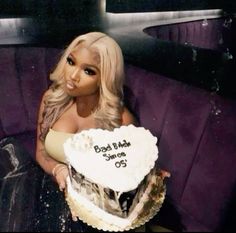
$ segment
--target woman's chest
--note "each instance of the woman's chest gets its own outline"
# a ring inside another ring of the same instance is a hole
[[[59,131],[70,133],[76,133],[86,129],[95,128],[96,128],[96,125],[95,120],[93,115],[91,115],[84,117],[79,116],[76,111],[72,108],[70,109],[61,115],[61,116],[54,124],[52,128],[53,129]]]

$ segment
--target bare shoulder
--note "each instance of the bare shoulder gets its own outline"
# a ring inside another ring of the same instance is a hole
[[[45,103],[46,97],[52,93],[52,90],[51,89],[47,89],[42,95],[40,104],[40,108],[42,108],[43,107]]]
[[[42,95],[41,100],[39,104],[39,107],[38,112],[40,119],[42,117],[42,113],[44,109],[45,105],[45,100],[48,95],[51,95],[49,94],[53,91],[49,89],[45,91]]]
[[[137,123],[137,121],[134,116],[128,109],[129,108],[124,107],[122,114],[122,125],[127,125],[132,124],[136,125]]]
[[[46,97],[52,93],[52,90],[50,88],[48,89],[44,92],[42,96],[42,100],[46,99],[44,98]]]

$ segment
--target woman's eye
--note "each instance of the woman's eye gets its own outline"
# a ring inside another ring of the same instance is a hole
[[[85,68],[84,70],[85,74],[90,75],[95,75],[96,74],[95,71],[89,68]]]
[[[74,65],[75,64],[73,60],[71,59],[73,58],[67,57],[67,63],[70,65]]]

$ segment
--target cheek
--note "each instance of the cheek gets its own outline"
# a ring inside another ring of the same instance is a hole
[[[94,76],[88,77],[89,76],[85,77],[84,81],[84,85],[85,84],[91,87],[92,88],[98,88],[96,87],[100,86],[100,77],[98,76]],[[82,79],[81,81],[83,81]]]
[[[99,86],[100,86],[98,81],[97,79],[91,80],[93,79],[88,80],[88,79],[86,80],[80,80],[82,81],[78,83],[77,89],[78,93],[80,93],[82,95],[93,94],[99,90]]]
[[[101,85],[101,79],[100,74],[97,78],[97,86],[100,87]]]
[[[65,78],[68,77],[69,71],[69,69],[65,67],[63,71],[64,76]]]
[[[96,91],[98,89],[99,85],[97,80],[95,81],[96,80],[92,81],[86,84],[85,87],[86,88],[91,91]]]

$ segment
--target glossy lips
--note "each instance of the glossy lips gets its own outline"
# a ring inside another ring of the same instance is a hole
[[[76,86],[73,82],[69,81],[67,81],[66,84],[67,89],[72,90],[76,88]]]

